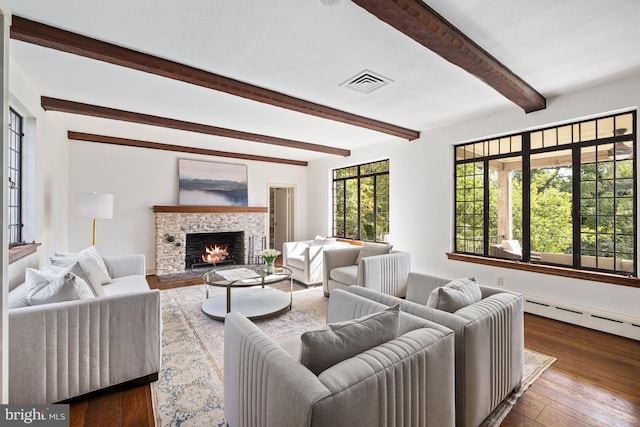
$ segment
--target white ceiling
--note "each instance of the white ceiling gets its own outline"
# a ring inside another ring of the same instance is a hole
[[[325,7],[320,0],[48,0],[7,0],[12,14],[205,70],[316,103],[419,131],[504,109],[521,109],[475,77],[447,62],[348,0],[341,0],[337,6]],[[640,0],[428,0],[427,4],[548,99],[583,88],[640,73]],[[352,150],[383,141],[407,142],[385,134],[282,109],[184,83],[14,40],[10,41],[10,55],[43,95],[52,97]],[[308,161],[327,154],[63,113],[47,112],[60,117],[68,130],[171,144]],[[366,95],[339,85],[347,79],[366,69],[390,78],[394,82]]]

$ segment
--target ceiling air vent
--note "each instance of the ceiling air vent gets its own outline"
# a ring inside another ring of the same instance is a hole
[[[386,85],[394,81],[368,70],[365,70],[348,79],[339,86],[346,87],[364,93],[369,93]]]

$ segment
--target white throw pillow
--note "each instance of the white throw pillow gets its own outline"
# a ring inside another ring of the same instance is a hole
[[[102,258],[95,247],[91,246],[76,254],[66,254],[63,256],[56,256],[50,259],[52,264],[58,266],[68,266],[77,261],[86,275],[89,283],[94,290],[96,296],[104,296],[104,292],[102,289],[102,285],[110,283],[111,281],[107,268]]]
[[[429,296],[427,303],[427,307],[433,308],[453,313],[462,308],[479,301],[482,299],[481,291],[475,278],[462,278],[451,281],[445,286],[434,289]]]
[[[93,298],[93,294],[86,282],[72,273],[64,273],[66,274],[56,276],[45,286],[38,288],[34,291],[28,294],[29,305],[38,305],[89,298]],[[46,273],[41,276],[46,279]]]
[[[380,311],[354,320],[330,324],[319,330],[306,332],[301,336],[300,357],[300,362],[317,375],[328,368],[340,362],[395,338],[397,334],[399,325],[399,304]]]
[[[361,248],[355,263],[357,265],[361,259],[366,257],[373,256],[389,254],[394,246],[390,244],[381,244],[375,243],[365,242]]]
[[[63,275],[67,273],[73,273],[85,282],[94,297],[103,297],[105,294],[102,288],[102,284],[98,283],[94,285],[89,279],[89,277],[80,264],[77,258],[67,257],[63,257],[65,260],[58,262],[62,264],[67,263],[72,263],[66,266],[47,264],[42,267],[42,271],[52,276]]]
[[[51,277],[35,269],[27,268],[25,274],[25,282],[9,292],[8,299],[8,304],[9,308],[16,308],[28,306],[30,305],[29,298],[30,294],[34,293],[48,285]]]
[[[27,282],[25,282],[11,290],[8,294],[8,307],[9,309],[29,306],[29,302],[27,296],[27,294],[30,288]]]

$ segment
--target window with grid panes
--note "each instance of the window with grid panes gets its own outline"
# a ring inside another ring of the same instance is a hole
[[[624,113],[487,140],[457,146],[455,152],[455,252],[583,269],[637,276],[637,215],[635,146],[636,142],[636,111]],[[507,247],[516,241],[516,250]]]
[[[22,161],[23,139],[23,118],[12,109],[10,109],[9,118],[9,137],[8,168],[9,182],[8,205],[8,226],[9,246],[22,242]]]
[[[385,160],[358,165],[333,170],[333,236],[350,239],[381,242],[386,241],[389,230],[389,160]]]

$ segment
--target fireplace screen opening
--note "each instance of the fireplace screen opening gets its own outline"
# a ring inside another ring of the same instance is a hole
[[[213,266],[231,264],[244,264],[244,232],[217,232],[213,233],[192,233],[186,235],[185,260],[185,270],[213,267]]]

